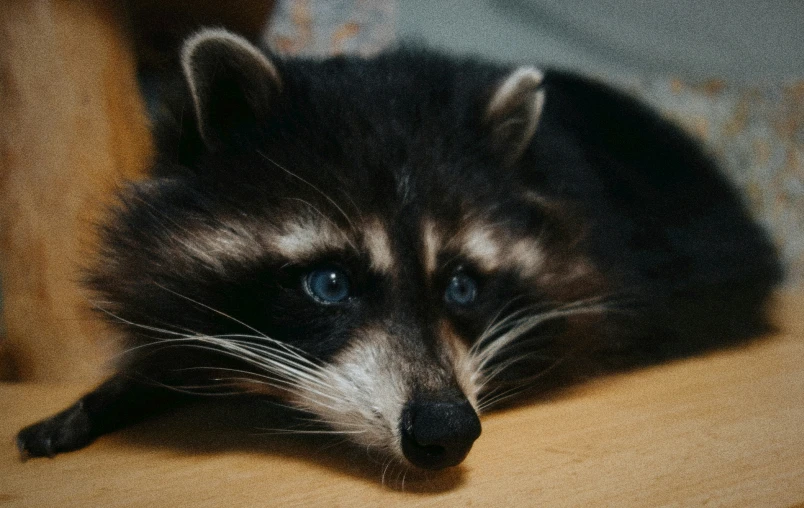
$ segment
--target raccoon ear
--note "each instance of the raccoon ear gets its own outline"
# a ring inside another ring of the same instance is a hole
[[[244,38],[222,29],[203,29],[185,41],[181,54],[182,69],[190,92],[195,111],[198,133],[210,150],[216,150],[234,139],[257,120],[267,116],[275,99],[282,87],[281,79],[276,67],[266,55]]]
[[[525,66],[514,69],[496,89],[486,108],[484,119],[486,127],[489,131],[492,145],[509,165],[515,163],[526,149],[536,131],[545,101],[545,92],[542,87],[544,73],[533,67]]]

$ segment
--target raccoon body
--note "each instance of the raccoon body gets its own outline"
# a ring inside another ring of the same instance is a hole
[[[282,398],[357,442],[424,469],[439,469],[461,463],[480,433],[479,414],[513,388],[691,353],[756,334],[764,326],[763,303],[780,275],[773,248],[714,165],[691,140],[642,105],[607,87],[567,73],[453,58],[422,49],[397,49],[370,59],[339,57],[321,61],[276,58],[223,30],[205,30],[186,41],[182,55],[183,81],[175,107],[155,128],[161,150],[151,178],[124,191],[104,230],[104,248],[88,279],[103,316],[120,328],[129,345],[119,374],[60,414],[20,431],[19,446],[29,456],[49,455],[82,447],[98,436],[172,402],[184,388],[253,392]]]

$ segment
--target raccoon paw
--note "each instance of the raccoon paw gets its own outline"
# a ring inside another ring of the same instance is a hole
[[[84,403],[80,401],[67,409],[49,418],[24,428],[19,433],[17,437],[17,446],[23,459],[30,457],[53,457],[59,453],[79,449],[89,444],[94,438],[90,416],[84,408]]]

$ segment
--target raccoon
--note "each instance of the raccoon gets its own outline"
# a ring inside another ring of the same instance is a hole
[[[423,48],[398,48],[370,58],[342,56],[321,60],[278,57],[223,29],[204,29],[184,42],[176,103],[154,128],[160,150],[150,179],[126,187],[102,229],[102,249],[86,280],[101,315],[121,331],[128,345],[117,374],[66,410],[20,431],[17,445],[24,456],[50,456],[84,447],[97,437],[180,401],[185,392],[247,392],[281,399],[359,444],[421,469],[440,469],[461,464],[481,432],[479,414],[524,387],[560,384],[615,369],[682,356],[754,336],[765,328],[764,302],[782,274],[772,244],[709,157],[692,140],[642,104],[609,87],[568,72],[458,58]]]

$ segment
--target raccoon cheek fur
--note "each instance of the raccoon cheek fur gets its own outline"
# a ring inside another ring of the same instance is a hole
[[[71,407],[18,433],[18,447],[27,456],[48,456],[84,447],[97,437],[183,400],[186,392],[228,392],[235,388],[282,397],[348,438],[422,469],[440,469],[461,463],[480,434],[478,414],[527,387],[693,353],[757,335],[766,327],[764,304],[781,274],[774,248],[715,165],[691,139],[644,106],[607,86],[561,71],[509,66],[404,47],[371,58],[339,57],[319,61],[278,57],[225,30],[208,28],[187,39],[181,55],[181,73],[154,121],[158,152],[151,179],[126,188],[102,229],[102,251],[85,279],[100,312],[129,341],[120,372]]]

